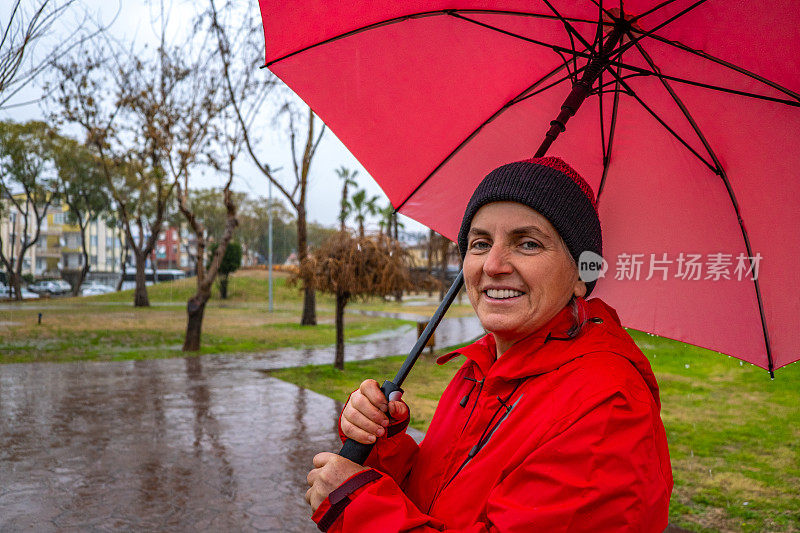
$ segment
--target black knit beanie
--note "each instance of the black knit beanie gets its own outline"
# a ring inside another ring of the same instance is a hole
[[[466,255],[468,234],[472,219],[481,206],[494,202],[509,201],[520,203],[535,210],[548,219],[563,240],[577,266],[581,253],[588,250],[602,256],[602,234],[593,191],[578,173],[558,157],[542,157],[506,164],[494,170],[483,179],[474,192],[466,208],[458,236],[458,244],[462,258]],[[596,281],[586,282],[586,298],[592,292]]]

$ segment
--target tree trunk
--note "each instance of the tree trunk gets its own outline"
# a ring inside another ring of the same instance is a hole
[[[228,288],[229,274],[226,273],[221,276],[219,280],[219,285],[220,295],[222,299],[227,299],[228,295]]]
[[[22,274],[22,267],[24,255],[24,251],[28,251],[24,248],[23,248],[17,261],[16,270],[13,275],[12,280],[14,284],[15,294],[15,298],[18,302],[23,300],[21,291],[23,279]]]
[[[389,223],[388,232],[391,236],[393,233],[393,239],[399,243],[398,220],[397,211],[394,211],[390,219]],[[403,292],[404,291],[400,290],[395,293],[395,302],[402,302]]]
[[[301,325],[316,325],[315,292],[310,283],[310,280],[304,279],[304,295],[303,310],[301,320]],[[297,230],[298,236],[298,260],[301,265],[308,255],[307,238],[307,230],[305,206],[301,204],[298,208]]]
[[[187,304],[187,314],[188,316],[185,340],[182,351],[198,351],[200,347],[201,332],[205,306],[210,296],[210,292],[200,291],[190,298]]]
[[[434,247],[434,238],[435,234],[433,229],[429,229],[428,247],[427,262],[427,272],[429,276],[432,276],[433,270],[433,257],[435,248]],[[428,294],[429,298],[432,294],[432,293],[429,287]]]
[[[348,300],[348,294],[336,294],[336,310],[335,314],[336,336],[336,347],[334,367],[339,370],[344,370],[344,310]]]
[[[17,274],[16,270],[12,270],[8,272],[9,276],[9,286],[13,291],[13,298],[18,301],[22,301],[21,286],[21,276]]]
[[[123,285],[126,272],[128,256],[128,248],[127,243],[122,247],[120,261],[121,259],[120,274],[120,278],[117,284],[116,288],[116,292],[122,291],[122,285]]]
[[[80,289],[85,280],[90,268],[88,263],[85,262],[83,267],[80,271],[80,273],[73,286],[71,287],[73,296],[79,296]]]
[[[136,269],[135,278],[136,288],[135,286],[134,303],[134,307],[149,307],[149,300],[146,287],[146,275],[145,270],[146,256],[137,251],[135,254]]]
[[[317,324],[315,308],[315,292],[313,288],[306,287],[304,290],[304,298],[303,313],[301,323],[301,325],[315,325]]]
[[[448,267],[448,254],[450,245],[450,241],[443,236],[440,236],[440,255],[441,265],[440,278],[441,284],[439,294],[439,300],[442,300],[448,287],[447,271]]]
[[[79,275],[71,287],[73,296],[79,296],[80,289],[90,268],[89,256],[86,243],[86,236],[88,221],[84,222],[82,214],[78,220],[81,233],[81,241],[83,264]],[[69,207],[73,210],[72,203]],[[74,210],[77,214],[77,209]]]

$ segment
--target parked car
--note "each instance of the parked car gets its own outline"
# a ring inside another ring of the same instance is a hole
[[[70,284],[66,281],[61,279],[51,281],[54,283],[58,290],[57,294],[67,294],[71,292],[72,288]]]
[[[0,283],[0,299],[14,299],[14,294],[13,289],[1,282]],[[33,299],[41,297],[34,292],[27,290],[27,288],[21,288],[21,294],[23,299]]]
[[[90,296],[110,293],[116,290],[112,287],[96,282],[92,282],[83,284],[81,288],[81,296]]]
[[[41,281],[28,285],[27,289],[40,295],[45,294],[53,296],[68,294],[71,290],[70,284],[63,280],[48,280],[44,281]]]
[[[27,285],[27,290],[31,291],[38,294],[44,294],[53,295],[58,293],[59,289],[57,285],[52,281],[40,281],[35,283]]]
[[[35,299],[40,298],[40,295],[36,293],[30,291],[25,288],[21,288],[21,295],[23,299]]]

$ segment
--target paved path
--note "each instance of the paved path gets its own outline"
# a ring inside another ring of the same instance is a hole
[[[26,364],[0,366],[0,531],[98,531],[121,530],[316,532],[304,501],[305,477],[314,454],[323,450],[338,451],[339,443],[334,426],[342,404],[265,375],[264,368],[333,361],[330,348],[307,350],[284,350],[254,355],[216,356],[110,363]],[[391,335],[375,335],[369,342],[347,345],[348,360],[407,351],[417,336],[411,325]],[[475,319],[445,319],[438,342],[452,345],[481,334]]]
[[[263,369],[299,364],[331,362],[331,349],[278,351],[255,355],[213,356],[131,362],[0,365],[0,531],[233,531],[316,532],[304,500],[306,474],[314,454],[324,450],[335,451],[340,447],[335,427],[341,403],[264,375]],[[349,360],[407,351],[416,337],[415,328],[409,326],[398,333],[375,335],[369,342],[347,346]],[[446,319],[438,333],[440,343],[454,344],[480,334],[480,325],[467,319]]]

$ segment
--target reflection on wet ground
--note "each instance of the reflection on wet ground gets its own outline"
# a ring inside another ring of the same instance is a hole
[[[331,349],[283,350],[261,354],[109,363],[27,364],[0,366],[0,531],[180,530],[316,532],[304,500],[305,478],[313,455],[323,450],[338,451],[339,443],[335,425],[342,404],[267,376],[258,370],[301,364],[332,362]],[[407,351],[417,337],[412,325],[391,338],[378,335],[364,343],[348,345],[347,358],[351,360]],[[446,319],[438,333],[440,346],[466,341],[482,332],[475,319]]]
[[[271,369],[292,366],[332,363],[334,354],[329,346],[320,348],[279,349],[257,354],[208,356],[216,365],[257,369]],[[369,359],[377,356],[406,354],[417,340],[416,325],[406,325],[399,328],[362,337],[355,343],[347,343],[345,359],[351,361]],[[471,340],[485,333],[476,316],[455,318],[445,318],[440,324],[435,333],[436,347],[451,346]],[[365,314],[371,314],[409,320],[419,320],[419,315],[399,313],[384,313],[360,311]]]

